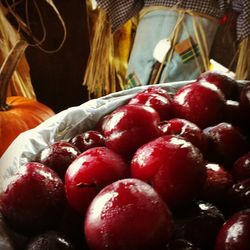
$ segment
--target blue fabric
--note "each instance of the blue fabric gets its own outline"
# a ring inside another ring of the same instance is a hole
[[[129,61],[127,75],[134,73],[139,79],[142,85],[147,84],[152,68],[156,61],[153,57],[154,48],[161,39],[168,38],[172,32],[176,24],[179,14],[177,11],[171,10],[156,10],[148,13],[141,18],[137,28],[134,42]],[[166,72],[166,66],[163,71],[160,82],[170,82],[196,79],[199,74],[201,73],[194,59],[184,64],[179,54],[175,52],[174,53],[169,66]],[[211,20],[200,16],[195,16],[196,20],[202,24],[205,31],[209,52],[218,26],[217,22]],[[177,43],[187,39],[190,35],[195,42],[194,28],[193,30],[193,17],[186,13],[183,21],[187,27],[188,35],[183,28],[181,29]],[[201,57],[199,56],[196,58],[201,62]]]

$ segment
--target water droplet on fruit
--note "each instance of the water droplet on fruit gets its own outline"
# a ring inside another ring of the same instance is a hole
[[[226,239],[226,243],[228,241],[232,241],[232,240],[236,242],[237,242],[238,238],[241,233],[243,229],[243,225],[241,222],[237,223],[231,226],[228,231],[228,236],[226,237],[231,239]]]
[[[208,205],[204,203],[200,203],[199,206],[201,209],[202,210],[209,210],[210,209],[210,205],[209,207]]]
[[[98,220],[99,215],[101,215],[101,218],[99,219],[104,219],[102,218],[106,217],[106,213],[105,211],[109,210],[110,206],[112,206],[113,201],[118,195],[118,193],[116,192],[110,192],[105,194],[98,199],[96,200],[94,200],[95,206],[94,204],[95,210],[94,208],[91,212],[94,219],[94,220]]]

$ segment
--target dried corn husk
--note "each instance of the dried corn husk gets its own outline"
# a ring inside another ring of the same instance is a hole
[[[133,33],[132,35],[133,29],[133,22],[131,21],[127,21],[114,35],[114,53],[113,64],[115,65],[116,73],[116,78],[119,89],[124,89],[125,87],[125,81],[127,69],[127,65],[128,63],[129,57],[133,42]]]
[[[37,99],[36,98],[30,77],[30,71],[29,66],[26,60],[25,55],[23,55],[20,60],[12,77],[9,87],[7,95],[10,96],[16,96],[14,95],[22,96],[33,99]],[[0,3],[0,64],[2,64],[12,48],[20,38],[20,36],[16,29],[10,24],[6,17],[6,10]]]
[[[89,19],[89,23],[94,26],[90,26],[90,54],[87,67],[85,73],[83,84],[87,86],[89,93],[95,97],[98,97],[124,89],[125,87],[125,80],[129,55],[132,47],[133,37],[134,20],[130,20],[114,33],[111,32],[111,26],[105,12],[101,9],[97,9],[94,11],[88,10]]]
[[[237,64],[236,69],[236,79],[241,80],[250,80],[250,37],[247,37],[241,41],[239,45],[239,52]]]

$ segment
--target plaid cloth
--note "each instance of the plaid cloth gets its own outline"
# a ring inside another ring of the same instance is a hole
[[[237,19],[237,28],[236,26],[237,32],[237,40],[240,41],[248,36],[250,36],[250,0],[236,0],[232,1],[232,9],[239,13],[239,15]]]
[[[229,1],[223,0],[162,0],[121,0],[96,0],[99,6],[105,10],[111,22],[113,31],[117,30],[124,23],[134,16],[144,7],[155,6],[162,6],[171,7],[175,6],[179,8],[191,10],[217,18],[219,18],[223,16],[228,8],[230,8],[240,13],[237,20],[237,40],[241,40],[250,35],[250,0],[233,0]]]

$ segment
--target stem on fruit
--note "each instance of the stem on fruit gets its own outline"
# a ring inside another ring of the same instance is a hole
[[[93,188],[97,191],[95,192],[99,192],[101,189],[101,187],[96,183],[85,183],[81,182],[76,185],[78,188]]]
[[[92,188],[92,187],[96,188],[98,186],[94,183],[84,183],[80,182],[82,183],[78,183],[76,186],[80,188],[90,188],[88,187]]]
[[[17,41],[17,42],[14,47],[13,47],[4,61],[0,69],[0,111],[5,111],[9,109],[10,108],[6,101],[7,99],[7,92],[9,83],[15,69],[21,57],[25,51],[25,50],[28,46],[28,43],[24,40],[20,39],[22,40]]]

